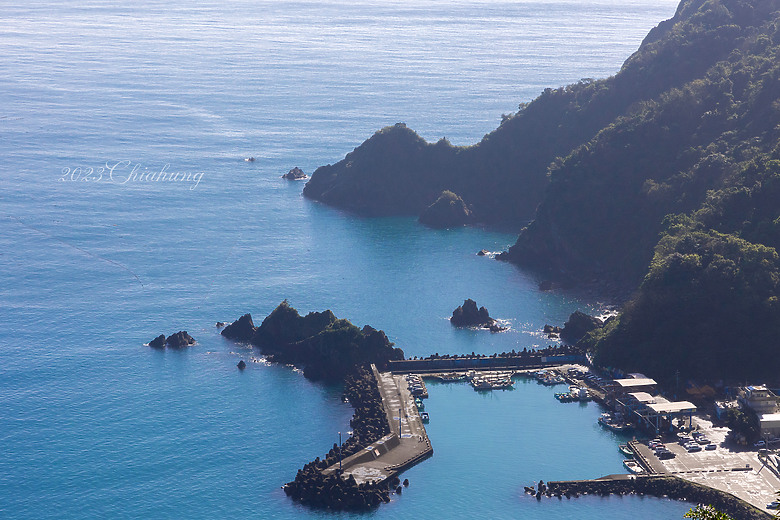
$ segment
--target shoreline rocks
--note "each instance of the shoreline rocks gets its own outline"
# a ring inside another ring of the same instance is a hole
[[[590,316],[578,310],[570,315],[569,319],[565,322],[564,326],[560,331],[560,336],[562,340],[570,344],[575,344],[583,338],[588,333],[604,326],[604,322],[598,318]]]

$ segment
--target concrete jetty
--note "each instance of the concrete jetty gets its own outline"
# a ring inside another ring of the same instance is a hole
[[[403,376],[389,372],[379,372],[373,364],[372,370],[377,381],[391,433],[355,454],[340,461],[344,477],[353,476],[358,484],[369,482],[383,482],[396,476],[406,469],[431,456],[433,451],[421,418],[414,403],[414,397],[410,394]],[[322,472],[327,475],[339,470],[338,462]]]

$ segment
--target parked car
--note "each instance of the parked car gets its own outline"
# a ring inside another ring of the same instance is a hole
[[[705,445],[705,450],[714,450],[716,449],[716,445],[712,443]]]

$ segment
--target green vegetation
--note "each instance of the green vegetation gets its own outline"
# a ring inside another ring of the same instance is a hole
[[[730,430],[729,434],[736,443],[741,444],[751,444],[759,440],[760,436],[760,424],[759,419],[755,412],[738,409],[729,409],[727,416],[727,425]]]
[[[311,379],[337,382],[355,374],[358,369],[372,363],[383,365],[390,360],[403,359],[403,351],[393,346],[384,333],[367,325],[360,329],[347,320],[337,319],[331,311],[315,312],[302,316],[285,300],[269,315],[255,331],[250,341],[274,361],[302,366],[306,377]]]
[[[774,249],[696,225],[689,219],[675,219],[658,244],[648,273],[635,297],[625,305],[619,318],[585,341],[597,350],[596,360],[601,364],[645,371],[666,382],[674,375],[667,368],[672,365],[684,375],[708,379],[733,379],[765,378],[773,381],[777,376],[776,339],[780,333],[780,304],[777,297],[780,283],[780,261]]]
[[[684,515],[685,518],[689,518],[697,520],[735,520],[731,516],[717,510],[711,506],[698,505],[696,508],[692,508],[689,512]]]
[[[772,346],[780,332],[780,267],[776,250],[780,245],[780,0],[682,0],[674,17],[654,28],[616,76],[545,91],[472,147],[454,147],[445,141],[430,145],[403,125],[383,129],[335,165],[319,168],[305,188],[305,195],[366,214],[408,213],[418,215],[446,189],[458,194],[473,212],[473,220],[521,227],[523,220],[535,215],[502,259],[545,271],[548,278],[599,279],[638,289],[619,317],[583,339],[602,364],[646,372],[659,380],[670,378],[668,366],[679,368],[681,377],[740,380],[756,378],[778,379],[780,361]]]

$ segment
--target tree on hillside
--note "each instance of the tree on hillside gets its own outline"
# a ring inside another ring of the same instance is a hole
[[[708,506],[698,505],[697,507],[690,510],[684,516],[684,518],[689,518],[697,520],[734,520],[732,517],[720,511],[709,505]]]

